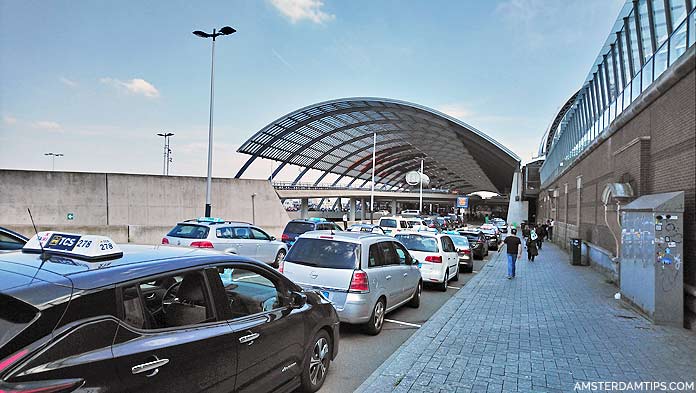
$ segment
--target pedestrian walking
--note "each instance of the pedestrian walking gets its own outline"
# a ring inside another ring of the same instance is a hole
[[[530,232],[530,237],[528,238],[527,245],[527,256],[529,261],[534,261],[535,257],[538,255],[538,251],[537,244],[538,236],[535,231],[533,227]]]
[[[553,219],[549,219],[548,221],[547,219],[548,231],[548,239],[551,241],[553,241],[553,237],[554,221]]]
[[[537,236],[538,234],[537,242],[538,250],[542,250],[543,242],[546,236],[546,231],[545,224],[543,225],[538,227]]]
[[[517,230],[513,228],[511,231],[511,236],[507,236],[504,241],[506,246],[508,263],[508,268],[507,279],[511,279],[515,277],[516,271],[516,260],[521,257],[522,252],[521,241],[517,236]]]

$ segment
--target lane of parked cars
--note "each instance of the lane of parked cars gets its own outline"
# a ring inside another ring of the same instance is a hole
[[[291,220],[279,241],[255,224],[212,218],[200,218],[179,222],[162,239],[162,246],[118,245],[106,237],[42,231],[29,239],[10,231],[0,231],[0,248],[15,250],[0,254],[0,351],[0,391],[186,391],[315,391],[321,388],[331,361],[339,350],[339,322],[360,326],[367,335],[381,333],[387,314],[403,306],[421,307],[424,284],[443,291],[463,273],[471,273],[474,259],[483,258],[503,240],[497,223],[466,229],[452,217],[420,217],[411,214],[381,218],[377,225],[355,223],[347,232],[334,223],[321,219]]]

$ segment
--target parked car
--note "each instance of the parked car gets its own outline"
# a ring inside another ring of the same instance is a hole
[[[390,216],[386,217],[380,217],[378,224],[384,231],[388,235],[392,236],[399,232],[411,229],[410,228],[407,219],[403,217],[397,216]]]
[[[161,244],[202,248],[209,248],[237,255],[253,258],[266,263],[274,267],[278,267],[279,261],[283,259],[287,253],[288,246],[274,237],[269,235],[260,228],[244,222],[225,221],[221,219],[211,218],[199,218],[178,223],[162,240]]]
[[[442,291],[446,291],[449,280],[458,281],[459,277],[458,256],[456,249],[452,240],[449,235],[426,232],[408,232],[395,235],[395,239],[401,242],[409,251],[414,258],[417,259],[421,267],[421,275],[424,281],[438,284],[438,288]]]
[[[401,213],[402,216],[410,216],[414,217],[419,215],[421,211],[417,210],[403,210]]]
[[[484,224],[479,227],[479,230],[483,232],[486,237],[488,244],[489,249],[494,250],[498,250],[499,246],[502,241],[502,236],[499,230],[496,225],[490,224]]]
[[[362,232],[375,233],[384,235],[385,233],[383,229],[380,226],[376,225],[360,223],[358,223],[351,225],[348,229],[348,231],[353,232]]]
[[[472,273],[473,271],[474,263],[469,242],[467,237],[461,235],[455,231],[449,231],[447,233],[453,241],[458,254],[459,262],[459,271],[466,273]]]
[[[304,290],[267,265],[248,258],[202,249],[116,244],[107,237],[50,232],[42,232],[32,238],[21,250],[0,255],[0,380],[0,390],[10,392],[188,392],[294,391],[297,387],[313,393],[323,385],[330,362],[337,356],[339,345],[339,321],[334,307],[319,293]]]
[[[404,219],[406,219],[409,229],[415,231],[426,231],[437,232],[437,229],[431,228],[428,225],[423,219],[416,217],[407,217]]]
[[[434,230],[438,232],[442,230],[442,228],[440,224],[436,219],[437,218],[427,218],[423,220],[428,227],[429,228]]]
[[[494,218],[492,221],[493,224],[499,229],[501,233],[507,233],[507,225],[506,221],[500,218]]]
[[[10,251],[21,249],[28,240],[28,238],[21,234],[13,231],[6,228],[0,227],[0,253]]]
[[[330,235],[323,232],[308,232],[299,237],[282,264],[280,270],[284,275],[305,288],[320,291],[334,305],[341,321],[353,324],[362,324],[367,333],[373,335],[379,334],[382,329],[385,314],[405,304],[416,308],[420,306],[422,286],[421,274],[417,263],[402,244],[396,241],[392,237],[362,232],[343,232]]]
[[[319,230],[334,231],[343,231],[343,229],[338,225],[323,218],[310,218],[308,219],[294,219],[288,222],[281,237],[281,240],[290,247],[293,245],[297,237],[306,232]]]
[[[489,254],[488,244],[488,240],[486,238],[484,233],[477,229],[468,229],[466,230],[460,230],[458,231],[460,235],[467,237],[474,259],[482,259]]]

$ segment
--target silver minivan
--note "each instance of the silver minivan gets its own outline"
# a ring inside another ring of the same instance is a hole
[[[419,308],[422,289],[422,281],[418,263],[401,243],[388,236],[366,232],[339,232],[332,234],[316,231],[312,231],[301,235],[286,256],[279,269],[284,275],[303,287],[320,291],[335,307],[341,321],[353,324],[363,324],[368,334],[376,335],[381,331],[385,314],[405,304]]]

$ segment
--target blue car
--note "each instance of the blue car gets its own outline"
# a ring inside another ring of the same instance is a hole
[[[322,230],[335,231],[342,231],[343,229],[336,224],[323,218],[311,218],[307,219],[295,219],[288,222],[280,239],[290,247],[295,243],[296,238],[308,231]]]

